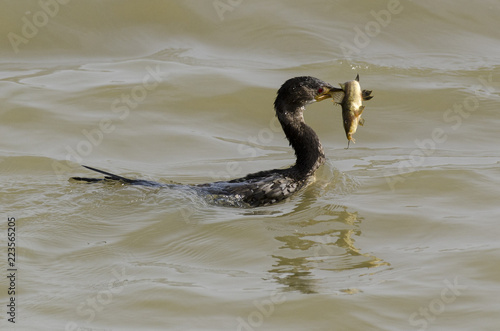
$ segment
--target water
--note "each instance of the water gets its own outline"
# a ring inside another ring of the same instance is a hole
[[[500,180],[498,140],[500,88],[498,1],[399,1],[307,1],[178,1],[130,1],[82,1],[6,2],[3,6],[0,33],[1,140],[0,144],[2,275],[7,275],[7,218],[16,218],[16,324],[8,322],[9,281],[0,283],[1,330],[497,330],[499,322],[499,194]],[[320,137],[329,161],[318,170],[315,182],[285,203],[254,209],[221,208],[183,191],[118,185],[86,185],[68,181],[68,177],[94,175],[78,165],[85,164],[134,178],[188,184],[235,178],[250,172],[292,165],[294,156],[273,117],[272,103],[277,89],[289,77],[311,75],[335,84],[353,79],[359,72],[362,88],[373,90],[374,98],[365,103],[365,126],[358,128],[355,145],[348,150],[339,107],[327,101],[309,106],[304,116]]]

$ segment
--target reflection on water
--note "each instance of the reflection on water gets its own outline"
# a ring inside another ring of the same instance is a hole
[[[362,253],[355,245],[355,236],[360,236],[362,231],[358,228],[362,219],[357,212],[348,212],[345,207],[334,205],[326,205],[312,218],[299,222],[299,228],[290,234],[274,237],[283,244],[280,248],[280,254],[272,255],[277,261],[269,271],[273,275],[277,282],[285,286],[287,291],[298,291],[302,293],[317,293],[321,290],[321,284],[324,277],[320,275],[322,271],[341,271],[366,268],[372,268],[390,264],[370,254]],[[352,293],[356,290],[342,288],[339,291]]]

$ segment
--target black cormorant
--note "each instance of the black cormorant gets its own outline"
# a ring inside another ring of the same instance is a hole
[[[89,182],[96,182],[108,180],[119,181],[130,184],[137,185],[190,188],[202,195],[209,195],[211,200],[218,204],[242,207],[254,207],[268,205],[282,201],[301,189],[311,180],[315,172],[325,161],[324,151],[317,135],[304,121],[303,113],[307,104],[331,98],[334,92],[343,91],[314,77],[303,76],[289,79],[279,88],[274,104],[276,115],[290,144],[295,151],[296,163],[289,168],[268,170],[250,174],[244,177],[227,181],[221,181],[203,184],[191,185],[164,184],[151,181],[136,179],[130,179],[116,175],[95,168],[84,166],[89,169],[107,175],[103,178],[91,178],[73,177],[74,180]]]

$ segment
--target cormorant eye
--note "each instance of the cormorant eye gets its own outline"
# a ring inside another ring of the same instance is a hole
[[[317,90],[318,94],[319,94],[323,93],[324,89],[322,88],[320,88]]]

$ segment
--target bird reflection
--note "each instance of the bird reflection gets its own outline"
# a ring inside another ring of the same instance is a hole
[[[330,274],[333,278],[341,277],[346,279],[347,273],[334,274],[330,272],[351,271],[363,268],[374,268],[389,264],[374,256],[360,251],[355,245],[355,237],[362,235],[359,226],[361,219],[356,212],[348,212],[346,207],[334,205],[323,206],[322,210],[317,210],[307,221],[302,220],[294,224],[293,233],[274,237],[283,244],[279,248],[280,255],[272,255],[277,260],[270,272],[278,283],[284,285],[284,291],[298,291],[304,293],[318,293]],[[337,291],[348,293],[356,293],[356,289],[341,287],[347,284],[340,278],[339,279]]]

